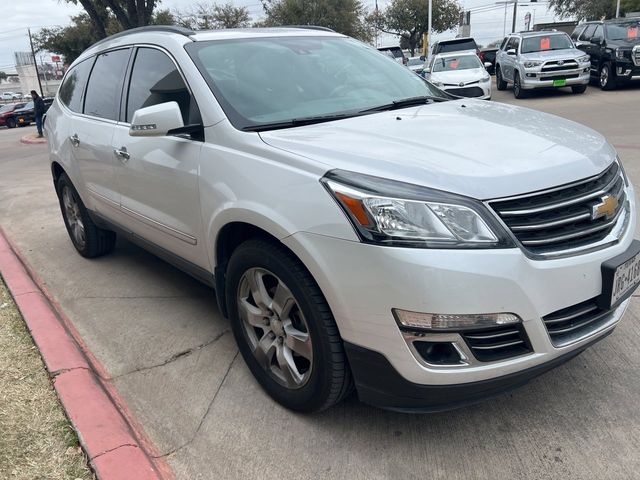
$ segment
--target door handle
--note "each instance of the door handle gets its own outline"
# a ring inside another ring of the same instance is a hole
[[[123,163],[125,163],[130,159],[130,155],[127,151],[126,146],[125,148],[124,146],[119,149],[114,149],[114,154],[120,158]]]
[[[75,132],[73,135],[69,137],[70,139],[71,144],[75,147],[78,147],[80,143],[80,141],[78,136]]]

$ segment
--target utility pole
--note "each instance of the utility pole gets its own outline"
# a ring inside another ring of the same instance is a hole
[[[30,29],[28,29],[28,32],[31,50],[32,56],[34,63],[35,70],[41,96],[45,96],[43,91],[38,69],[37,62],[33,45]]]
[[[619,18],[620,16],[620,7],[621,3],[620,0],[617,0],[616,14],[616,18]]]
[[[516,30],[517,9],[518,7],[518,0],[515,0],[514,5],[513,17],[512,26],[512,32],[513,34]]]
[[[433,12],[432,4],[432,0],[428,0],[428,22],[427,45],[427,62],[429,62],[431,58],[431,49],[432,29],[432,10]]]

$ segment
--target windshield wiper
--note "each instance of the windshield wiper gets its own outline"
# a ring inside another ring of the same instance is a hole
[[[256,132],[294,127],[315,124],[353,117],[359,115],[358,113],[352,114],[340,113],[342,114],[335,114],[319,116],[315,116],[296,118],[289,120],[278,122],[268,123],[253,125],[242,128],[243,131],[249,131]]]
[[[432,102],[438,102],[447,101],[447,98],[434,96],[417,96],[393,101],[393,102],[386,104],[361,110],[360,113],[365,113],[392,110],[414,106],[423,105]]]

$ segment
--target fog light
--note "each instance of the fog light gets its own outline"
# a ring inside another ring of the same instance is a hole
[[[419,354],[427,363],[435,365],[456,365],[461,363],[462,359],[457,349],[453,345],[452,343],[446,342],[441,343],[437,342],[416,341],[412,344]]]
[[[500,325],[520,323],[521,321],[520,317],[512,313],[472,314],[437,314],[413,312],[397,309],[393,309],[393,313],[397,321],[401,327],[423,329],[435,331],[446,331],[470,329],[495,326]]]
[[[537,77],[536,76],[536,74],[534,73],[526,73],[526,77],[533,78]]]

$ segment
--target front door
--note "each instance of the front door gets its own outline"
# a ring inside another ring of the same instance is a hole
[[[202,225],[198,186],[199,161],[202,142],[189,136],[135,137],[129,136],[129,127],[134,113],[137,109],[171,101],[179,103],[185,125],[201,122],[197,105],[173,60],[163,51],[150,47],[139,47],[135,53],[128,91],[125,97],[122,121],[116,126],[112,142],[112,149],[119,152],[114,158],[122,212],[128,229],[148,241],[202,268],[208,268],[207,256],[203,247]]]

